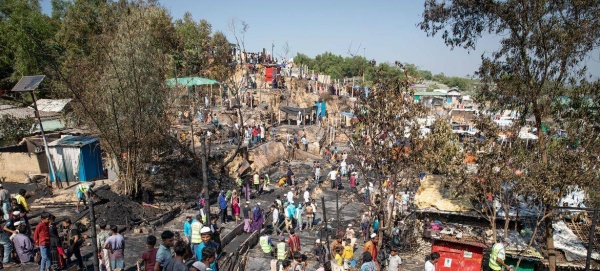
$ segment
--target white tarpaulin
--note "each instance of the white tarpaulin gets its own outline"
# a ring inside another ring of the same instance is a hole
[[[538,138],[538,136],[528,131],[529,130],[527,127],[523,127],[519,132],[518,136],[520,139],[529,140],[537,140]]]
[[[587,247],[571,229],[567,227],[567,226],[563,220],[553,222],[553,226],[554,232],[553,236],[555,248],[560,250],[564,252],[565,256],[568,261],[578,261],[585,260],[587,255]],[[600,260],[600,255],[596,252],[592,252],[591,257],[596,260]]]

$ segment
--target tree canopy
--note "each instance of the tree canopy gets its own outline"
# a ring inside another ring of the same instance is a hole
[[[580,106],[583,97],[598,101],[598,81],[589,82],[584,62],[592,51],[600,45],[600,26],[597,22],[598,12],[598,1],[590,0],[567,1],[555,0],[517,1],[426,0],[424,7],[423,20],[418,26],[431,37],[440,34],[448,47],[455,48],[475,49],[478,41],[488,35],[500,36],[499,48],[490,54],[482,55],[482,63],[476,75],[481,81],[481,88],[476,98],[484,104],[493,112],[510,109],[519,113],[521,120],[512,132],[519,133],[519,129],[531,116],[538,136],[534,143],[521,152],[511,151],[512,158],[504,158],[502,153],[508,153],[500,147],[492,145],[485,149],[494,154],[480,156],[477,161],[480,167],[479,174],[485,176],[487,185],[478,186],[479,191],[491,192],[506,183],[491,180],[502,176],[493,167],[503,167],[503,163],[510,163],[509,171],[518,168],[526,173],[513,178],[544,206],[544,219],[550,270],[556,270],[556,261],[553,243],[553,208],[574,186],[594,190],[598,180],[596,175],[597,155],[600,145],[597,140],[598,124],[590,107],[574,106],[577,102]],[[565,129],[572,139],[557,138],[553,131]],[[480,130],[488,137],[493,137],[495,133],[482,125]],[[583,121],[572,116],[589,115]],[[562,115],[566,111],[571,111],[571,116]],[[580,142],[576,147],[570,141]],[[546,125],[551,125],[551,129],[545,129]],[[566,100],[571,102],[556,102]]]
[[[299,52],[294,58],[294,63],[307,66],[309,70],[314,70],[314,72],[330,75],[334,79],[339,79],[357,77],[362,77],[364,73],[365,81],[372,85],[375,81],[375,67],[370,64],[371,61],[361,56],[349,56],[345,57],[328,52],[317,55],[315,58],[311,58],[305,54]],[[409,63],[402,63],[402,68],[397,67],[394,63],[379,63],[376,67],[380,69],[379,74],[389,79],[404,79],[405,74],[402,70],[406,70],[409,75],[417,81],[430,80],[434,80],[450,87],[457,87],[462,90],[472,90],[472,80],[467,78],[446,76],[442,73],[434,75],[430,70],[420,69],[417,65]]]

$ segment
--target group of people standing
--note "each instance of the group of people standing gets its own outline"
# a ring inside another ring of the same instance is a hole
[[[143,252],[140,258],[137,262],[138,270],[140,270],[140,265],[144,265],[146,271],[219,271],[218,258],[221,253],[221,245],[214,240],[212,230],[208,227],[202,226],[197,235],[190,236],[191,239],[183,239],[171,231],[163,231],[160,236],[162,244],[156,249],[157,238],[151,234],[146,238],[147,250]],[[191,244],[187,240],[191,240]],[[191,262],[191,266],[187,263]]]

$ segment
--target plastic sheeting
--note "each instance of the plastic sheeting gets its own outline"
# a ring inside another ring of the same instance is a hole
[[[567,261],[581,261],[586,259],[587,254],[587,250],[586,246],[572,230],[566,225],[564,221],[560,220],[553,223],[554,235],[553,233],[554,244],[555,248],[560,250],[564,252]],[[591,257],[596,260],[600,260],[600,254],[596,252],[592,252]]]

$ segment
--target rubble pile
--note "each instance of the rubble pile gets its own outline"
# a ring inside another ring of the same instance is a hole
[[[139,223],[145,220],[150,220],[158,216],[163,211],[159,209],[147,206],[143,206],[140,204],[131,200],[125,196],[117,194],[107,189],[100,189],[94,193],[99,197],[100,201],[96,204],[94,206],[95,215],[98,220],[104,220],[110,225],[131,225]]]

